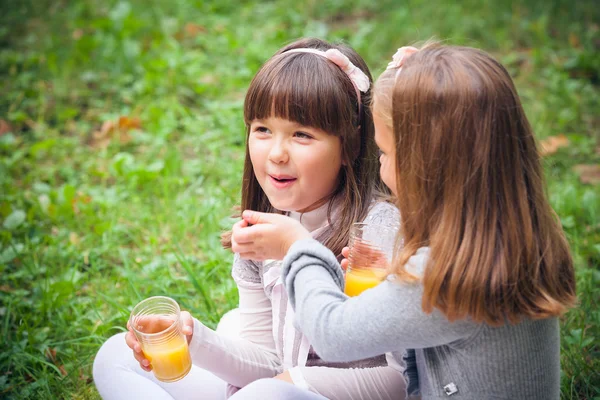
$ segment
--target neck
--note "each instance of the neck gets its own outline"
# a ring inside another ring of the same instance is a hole
[[[328,222],[327,218],[327,214],[329,207],[329,201],[324,200],[308,208],[301,210],[297,211],[293,211],[289,213],[290,217],[299,221],[305,228],[311,232],[326,225]]]

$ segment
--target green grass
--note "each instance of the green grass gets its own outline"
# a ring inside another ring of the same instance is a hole
[[[0,121],[0,151],[0,398],[98,398],[90,377],[94,354],[107,337],[124,329],[129,310],[137,301],[149,295],[169,294],[211,327],[223,313],[237,304],[237,292],[229,275],[231,255],[219,247],[219,232],[232,224],[228,217],[239,196],[244,144],[242,105],[244,92],[257,68],[283,44],[301,36],[316,36],[331,40],[345,40],[358,50],[378,75],[398,46],[435,37],[453,43],[480,47],[496,55],[512,73],[538,138],[566,134],[571,144],[545,159],[549,195],[568,236],[576,262],[580,305],[562,320],[562,398],[600,399],[600,187],[581,183],[573,165],[599,163],[600,55],[600,12],[594,1],[530,1],[518,6],[509,1],[473,0],[442,5],[420,0],[372,2],[367,0],[238,2],[232,0],[24,1],[0,2]],[[138,118],[142,128],[98,137],[103,122]]]

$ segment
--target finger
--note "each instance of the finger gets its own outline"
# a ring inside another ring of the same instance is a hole
[[[152,370],[152,367],[150,361],[144,358],[140,359],[139,360],[136,356],[136,359],[139,363],[141,368],[148,372]]]
[[[249,210],[245,210],[242,214],[242,218],[250,224],[253,225],[259,224],[272,223],[282,216],[278,214],[268,213],[263,213],[255,211]]]
[[[348,258],[349,256],[350,248],[348,247],[344,247],[342,250],[342,255],[344,258]]]
[[[143,353],[139,354],[134,352],[134,357],[141,367],[146,367],[150,366],[150,361],[146,358],[145,357]]]
[[[232,251],[239,254],[254,253],[257,246],[253,243],[247,244],[240,244],[236,243],[234,247],[232,243]]]
[[[232,230],[240,229],[248,226],[248,222],[245,220],[243,219],[237,222],[233,225]]]
[[[182,332],[186,335],[192,335],[193,331],[193,327],[194,323],[193,318],[192,318],[190,313],[184,310],[181,314],[183,326],[182,328]]]
[[[341,262],[341,267],[344,271],[347,270],[347,269],[349,262],[347,259],[343,259]]]
[[[130,332],[128,332],[125,338],[127,346],[132,349],[135,353],[141,353],[142,351],[141,347],[134,334]]]
[[[238,229],[233,236],[235,240],[238,245],[244,245],[251,246],[258,240],[259,240],[262,235],[263,230],[265,229],[264,225],[254,225],[242,229]]]
[[[246,227],[235,227],[232,231],[232,241],[235,241],[239,245],[251,245],[254,241],[256,237],[257,228],[261,228],[256,226],[250,226],[246,223]]]

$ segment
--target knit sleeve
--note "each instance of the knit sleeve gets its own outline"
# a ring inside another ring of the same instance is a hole
[[[238,253],[234,254],[234,260],[232,268],[232,276],[237,285],[248,288],[255,288],[262,287],[260,272],[260,263],[252,260],[242,259]]]
[[[450,322],[437,309],[428,314],[423,311],[421,305],[423,293],[422,284],[391,281],[392,277],[373,288],[365,291],[358,296],[350,298],[342,292],[343,278],[341,269],[334,255],[321,244],[313,240],[302,240],[295,243],[290,249],[284,260],[283,278],[290,301],[296,312],[296,323],[309,340],[318,354],[326,361],[348,361],[366,358],[404,348],[416,349],[441,345],[469,337],[477,331],[477,324],[467,320]],[[421,276],[429,256],[429,248],[422,248],[408,261],[407,270]]]

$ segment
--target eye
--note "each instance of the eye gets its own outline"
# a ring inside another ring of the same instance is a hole
[[[299,138],[302,139],[311,139],[313,138],[310,134],[300,131],[294,133],[294,136]]]
[[[384,155],[386,154],[380,149],[378,149],[378,156],[379,158]]]
[[[269,134],[270,132],[268,128],[263,126],[258,126],[254,128],[253,127],[253,131],[259,133]]]

